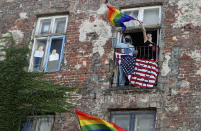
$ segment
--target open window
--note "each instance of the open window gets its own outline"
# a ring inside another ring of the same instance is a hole
[[[144,46],[144,40],[142,31],[139,26],[139,24],[137,21],[133,21],[125,22],[126,27],[127,25],[127,30],[128,30],[125,34],[125,35],[129,34],[132,38],[133,44],[134,45],[136,50],[137,50],[136,57],[139,58],[143,58],[147,59],[158,60],[159,58],[159,46],[160,34],[161,16],[161,6],[151,6],[147,7],[142,7],[136,8],[122,9],[122,11],[131,16],[141,21],[143,21],[143,23],[146,29],[146,33],[152,35],[152,41],[154,44],[154,46],[152,47]],[[122,41],[122,37],[118,37],[119,41]]]
[[[137,77],[133,77],[133,74],[137,72],[136,65],[135,67],[132,75],[125,73],[125,70],[130,70],[130,67],[124,66],[124,70],[122,67],[121,68],[123,61],[121,61],[121,64],[116,61],[121,58],[117,58],[116,53],[118,52],[125,53],[125,51],[121,48],[117,48],[116,44],[121,43],[125,43],[125,36],[127,35],[131,36],[132,45],[135,51],[134,56],[138,59],[142,59],[146,61],[145,63],[149,63],[152,62],[156,63],[156,67],[153,67],[149,65],[148,67],[153,68],[158,68],[159,52],[160,50],[159,45],[160,39],[161,11],[161,6],[150,6],[146,7],[133,8],[125,9],[120,10],[131,16],[141,21],[143,21],[143,24],[146,30],[146,34],[148,34],[152,35],[152,39],[151,44],[146,44],[142,30],[139,24],[136,20],[132,20],[123,24],[125,24],[127,28],[123,35],[119,32],[117,33],[116,40],[113,40],[113,47],[115,47],[114,56],[114,63],[117,68],[117,69],[114,73],[112,84],[113,87],[117,86],[128,85],[134,85],[137,87],[142,87],[142,86],[137,86],[136,84],[132,84],[133,81],[143,83],[143,88],[144,87],[150,87],[144,85],[152,84],[151,88],[152,86],[153,88],[156,84],[157,75],[153,77],[149,76],[150,74],[151,73],[147,73],[151,70],[149,68],[145,68],[148,70],[143,70],[146,75],[146,79],[144,76]],[[153,83],[147,82],[148,77],[151,77],[152,80],[154,80]],[[130,44],[129,46],[122,48],[130,48]],[[141,68],[145,65],[139,65],[142,66],[138,68]],[[158,71],[157,69],[153,71]],[[129,65],[130,63],[126,64]]]
[[[42,72],[52,72],[59,71],[61,67],[62,58],[63,54],[63,50],[65,42],[65,38],[67,27],[68,16],[63,16],[62,14],[62,16],[42,17],[38,19],[35,31],[34,38],[34,43],[32,49],[32,53],[30,61],[29,71]]]

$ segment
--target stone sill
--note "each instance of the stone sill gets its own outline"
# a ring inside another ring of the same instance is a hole
[[[144,93],[156,93],[160,91],[160,89],[156,86],[150,89],[149,88],[145,88],[135,87],[131,85],[127,85],[125,86],[117,86],[113,87],[115,86],[109,88],[105,90],[104,91],[105,94],[115,93],[118,94],[126,94],[133,93],[131,94],[135,93],[137,94]]]

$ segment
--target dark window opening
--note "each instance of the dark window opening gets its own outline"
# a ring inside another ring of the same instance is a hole
[[[160,30],[156,29],[151,29],[153,30],[149,30],[145,33],[150,34],[152,34],[152,38],[153,46],[149,46],[149,44],[145,44],[144,41],[144,39],[143,32],[140,31],[136,32],[138,31],[126,33],[125,32],[124,36],[129,35],[131,36],[134,47],[135,52],[133,55],[137,56],[135,57],[137,58],[149,60],[154,60],[156,63],[159,59],[159,48],[158,43],[157,43],[160,36],[159,37],[158,31]],[[148,71],[146,69],[147,73],[146,76],[143,76],[143,81],[141,76],[141,78],[137,77],[133,79],[136,79],[137,80],[128,80],[128,78],[124,72],[125,75],[122,75],[122,70],[118,67],[120,67],[118,62],[116,61],[119,60],[115,57],[118,57],[114,55],[114,63],[118,70],[115,73],[113,78],[112,85],[113,87],[118,86],[122,86],[133,85],[137,87],[139,86],[135,84],[134,81],[139,83],[139,82],[144,84],[145,83],[149,83],[149,79],[144,78],[147,77],[153,77],[148,75],[150,75]],[[115,54],[118,50],[118,52],[125,52],[125,49],[127,48],[115,48]],[[124,43],[124,37],[122,37],[120,41],[122,42],[120,43]],[[151,84],[155,84],[152,87],[157,85],[157,82],[154,83],[152,80],[153,83]],[[133,78],[133,76],[131,77]]]
[[[126,33],[125,35],[130,35],[132,38],[133,44],[135,47],[136,53],[136,57],[138,58],[142,58],[156,60],[158,59],[158,51],[159,49],[157,45],[157,30],[153,30],[151,31],[147,31],[147,34],[152,34],[152,41],[154,45],[151,47],[149,46],[144,44],[144,40],[143,33],[141,32]]]

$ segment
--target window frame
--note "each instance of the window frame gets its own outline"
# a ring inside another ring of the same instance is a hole
[[[45,63],[44,72],[55,72],[60,71],[61,67],[61,64],[63,56],[63,52],[65,40],[65,36],[52,36],[51,38],[50,36],[48,47]],[[62,45],[60,54],[59,59],[59,65],[57,69],[58,70],[48,71],[47,70],[48,60],[50,52],[51,44],[52,46],[52,41],[53,39],[57,39],[58,38],[62,38]]]
[[[31,130],[32,131],[36,131],[37,125],[39,119],[48,119],[49,118],[53,120],[50,131],[52,131],[54,127],[55,120],[55,116],[53,115],[44,115],[40,116],[29,116],[27,120],[25,121],[21,121],[21,125],[20,130],[21,131],[22,129],[23,124],[28,121],[32,121]]]
[[[154,115],[153,126],[154,127],[152,131],[155,131],[156,125],[156,111],[111,111],[110,114],[109,119],[111,123],[112,121],[112,117],[115,115],[129,115],[130,117],[129,130],[134,131],[136,131],[136,125],[135,127],[136,121],[136,115],[141,114],[152,114]]]
[[[54,31],[55,22],[55,19],[60,18],[64,18],[65,16],[66,20],[65,27],[64,28],[65,32],[63,33],[66,33],[68,20],[68,15],[57,15],[59,16],[54,16],[44,17],[38,18],[38,20],[36,26],[35,36],[39,36],[43,35],[41,36],[45,35],[49,36],[53,34],[58,34],[56,33],[52,32]],[[39,34],[40,28],[40,24],[42,20],[46,20],[47,19],[51,19],[50,29],[50,33],[48,34]]]
[[[61,64],[63,56],[63,51],[65,43],[66,36],[65,38],[65,36],[67,31],[68,23],[68,19],[69,15],[67,14],[65,15],[59,15],[43,17],[38,18],[34,29],[33,37],[34,41],[32,45],[32,49],[31,56],[30,58],[28,71],[31,72],[35,71],[34,70],[33,68],[34,64],[33,59],[34,52],[36,48],[37,40],[40,39],[47,39],[46,48],[44,50],[44,60],[42,62],[44,63],[41,66],[42,68],[40,72],[56,72],[61,70]],[[59,68],[57,70],[53,71],[45,71],[48,54],[48,49],[51,41],[49,40],[53,37],[63,37],[62,47],[62,51],[61,53],[62,57],[60,57],[59,64]],[[56,32],[55,23],[56,19],[60,19],[58,18],[66,18],[66,24],[65,22],[64,32],[62,33],[54,33],[55,30]],[[50,19],[51,21],[50,28],[50,32],[47,34],[40,34],[40,29],[41,29],[40,25],[42,20],[47,20],[45,19]]]
[[[139,11],[138,16],[138,18],[135,18],[141,21],[145,20],[144,19],[144,10],[149,9],[153,9],[158,8],[159,10],[159,19],[158,24],[155,25],[160,25],[161,23],[162,13],[161,6],[145,6],[145,7],[131,8],[123,9],[120,11],[125,12],[130,11],[134,11],[138,10]],[[136,24],[138,25],[134,25],[134,27],[138,27],[139,25],[139,23]],[[133,26],[128,26],[128,28],[131,27]],[[145,25],[148,26],[150,25]]]

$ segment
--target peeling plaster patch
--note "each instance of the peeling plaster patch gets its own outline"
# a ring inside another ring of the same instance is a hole
[[[201,51],[199,50],[196,50],[192,51],[186,51],[182,52],[181,56],[183,56],[185,54],[189,56],[197,62],[200,62],[201,60]],[[201,67],[199,67],[199,69],[196,73],[197,75],[201,75]],[[197,65],[200,66],[200,64]]]
[[[139,99],[139,101],[144,103],[148,102],[149,99],[148,96],[144,96],[143,98]]]
[[[177,41],[178,40],[176,36],[173,36],[172,39],[173,40]]]
[[[14,2],[16,0],[8,0],[5,2]]]
[[[24,37],[24,33],[20,30],[12,30],[8,31],[11,32],[15,41],[17,42],[15,43],[18,43],[22,41]]]
[[[81,65],[80,64],[76,64],[78,65],[75,65],[76,70],[80,69]]]
[[[189,88],[190,87],[190,83],[188,81],[182,80],[181,85],[181,87],[185,88]]]
[[[197,61],[201,61],[201,51],[199,50],[195,50],[191,52],[185,55],[191,56],[190,57]]]
[[[91,20],[87,20],[85,21],[81,24],[79,32],[80,32],[79,41],[84,42],[84,41],[88,41],[87,38],[87,34],[91,33],[95,33],[99,36],[98,37],[96,40],[92,40],[93,50],[93,54],[97,52],[102,56],[104,53],[104,49],[103,47],[106,43],[108,39],[112,36],[111,27],[112,26],[110,26],[104,21],[100,19],[96,19],[95,21],[91,22],[89,21]]]
[[[9,32],[11,32],[13,36],[13,37],[16,42],[17,43],[21,42],[23,40],[24,36],[23,32],[22,32],[19,30],[9,30]],[[2,34],[2,37],[5,37],[11,35],[8,33],[4,33],[6,34]],[[0,45],[3,46],[5,46],[5,42],[1,41],[0,40]],[[5,55],[5,52],[1,51],[0,54],[0,55]],[[4,56],[0,57],[0,60],[4,60],[4,57],[2,57]]]
[[[97,9],[97,14],[101,15],[102,14],[106,14],[107,10],[108,12],[107,5],[106,4],[102,4],[98,10]]]
[[[178,94],[176,90],[174,89],[172,89],[171,92],[171,94],[175,95]]]
[[[109,64],[109,61],[106,59],[104,64],[107,65],[105,64]]]
[[[87,65],[86,61],[83,61],[83,66],[87,67],[85,66]]]
[[[19,15],[21,19],[26,19],[27,17],[28,19],[27,14],[26,12],[22,12],[20,13],[19,14]]]
[[[201,66],[198,71],[196,73],[197,75],[201,75]]]
[[[178,2],[175,0],[169,0],[169,3],[170,5],[177,4],[178,8],[179,11],[175,14],[175,16],[177,19],[175,23],[173,25],[174,28],[178,28],[190,23],[191,23],[195,26],[200,26],[201,24],[200,10],[201,4],[201,0],[179,0]]]
[[[163,76],[167,76],[167,75],[171,70],[168,65],[170,58],[171,60],[170,53],[167,53],[165,56],[165,60],[162,65],[161,75]]]
[[[186,32],[182,33],[181,37],[185,39],[188,39],[189,37],[189,31],[184,31]]]

